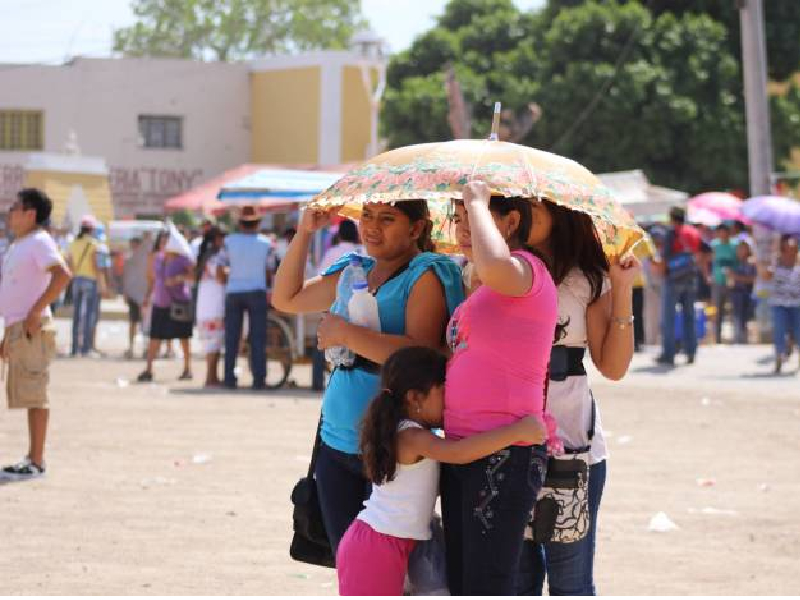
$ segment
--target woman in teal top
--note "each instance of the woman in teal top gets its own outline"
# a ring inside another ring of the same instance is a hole
[[[362,241],[368,256],[364,261],[368,285],[377,300],[382,331],[375,331],[354,325],[336,315],[326,314],[318,327],[318,344],[320,349],[344,345],[359,356],[353,369],[335,369],[323,398],[322,443],[315,471],[320,502],[327,533],[335,553],[340,540],[368,497],[370,490],[358,452],[359,429],[367,404],[379,391],[379,367],[392,353],[405,346],[420,345],[443,348],[445,327],[453,311],[465,299],[460,270],[449,258],[431,253],[431,225],[426,202],[421,200],[399,202],[394,205],[371,203],[364,206],[360,223]],[[335,301],[338,278],[350,259],[347,255],[321,276],[304,282],[304,272],[311,240],[315,231],[329,224],[332,213],[309,211],[304,214],[299,230],[277,272],[272,298],[275,309],[294,314],[327,311]]]

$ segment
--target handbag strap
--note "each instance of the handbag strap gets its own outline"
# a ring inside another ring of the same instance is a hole
[[[315,440],[309,465],[307,476],[309,478],[313,477],[318,456],[321,446],[321,437],[322,417],[321,413],[317,426]]]
[[[91,240],[87,241],[87,242],[83,252],[75,268],[76,272],[80,271],[80,268],[82,265],[86,256],[87,252],[91,249],[92,245]]]

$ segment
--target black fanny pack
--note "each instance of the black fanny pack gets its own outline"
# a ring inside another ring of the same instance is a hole
[[[585,348],[579,347],[571,347],[560,345],[552,346],[550,361],[549,374],[551,381],[564,381],[567,377],[576,376],[583,376],[587,375],[583,362],[585,354]]]
[[[379,374],[381,369],[380,365],[360,355],[356,354],[355,356],[353,365],[349,366],[337,366],[336,369],[347,371],[351,371],[357,369],[373,374]]]

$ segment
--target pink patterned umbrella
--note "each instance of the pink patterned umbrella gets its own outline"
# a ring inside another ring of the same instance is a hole
[[[718,192],[708,192],[696,196],[688,201],[687,206],[690,213],[694,210],[700,210],[715,214],[722,220],[739,220],[748,223],[750,223],[741,213],[742,200],[730,193]]]

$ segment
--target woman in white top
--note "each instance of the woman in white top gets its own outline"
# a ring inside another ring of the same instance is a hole
[[[788,235],[783,235],[780,240],[778,259],[772,268],[762,270],[764,279],[773,283],[769,299],[773,320],[773,336],[776,353],[775,358],[775,374],[780,373],[787,350],[786,337],[791,334],[796,344],[800,344],[800,266],[798,266],[798,240]]]
[[[524,442],[532,444],[543,443],[547,432],[543,423],[534,417],[527,417],[515,423],[457,441],[443,439],[433,434],[430,428],[441,428],[443,423],[446,358],[441,353],[426,347],[412,346],[396,351],[384,364],[381,377],[382,391],[371,403],[364,418],[361,435],[361,449],[367,477],[373,484],[372,492],[363,509],[347,530],[338,547],[336,561],[340,595],[388,595],[401,596],[410,554],[417,540],[431,539],[430,525],[438,492],[439,462],[465,464],[489,455],[513,443]]]
[[[546,574],[551,595],[594,595],[593,564],[597,515],[606,476],[606,450],[599,410],[595,407],[583,363],[586,347],[596,367],[607,379],[618,380],[625,376],[634,352],[632,297],[633,284],[642,269],[635,257],[610,266],[589,215],[562,207],[545,200],[533,205],[533,224],[528,243],[549,261],[558,293],[558,326],[564,329],[552,352],[550,367],[550,382],[546,409],[556,419],[559,434],[566,449],[590,448],[589,491],[590,529],[581,541],[570,543],[549,542],[540,546],[526,541],[521,562],[518,588],[521,595],[541,595]]]
[[[219,227],[213,226],[205,234],[198,253],[198,291],[196,313],[197,326],[203,353],[206,357],[207,369],[205,387],[219,386],[221,383],[218,377],[218,365],[220,354],[224,341],[225,285],[224,278],[220,278],[218,267],[222,264],[219,258],[219,253],[223,246],[225,235]]]

